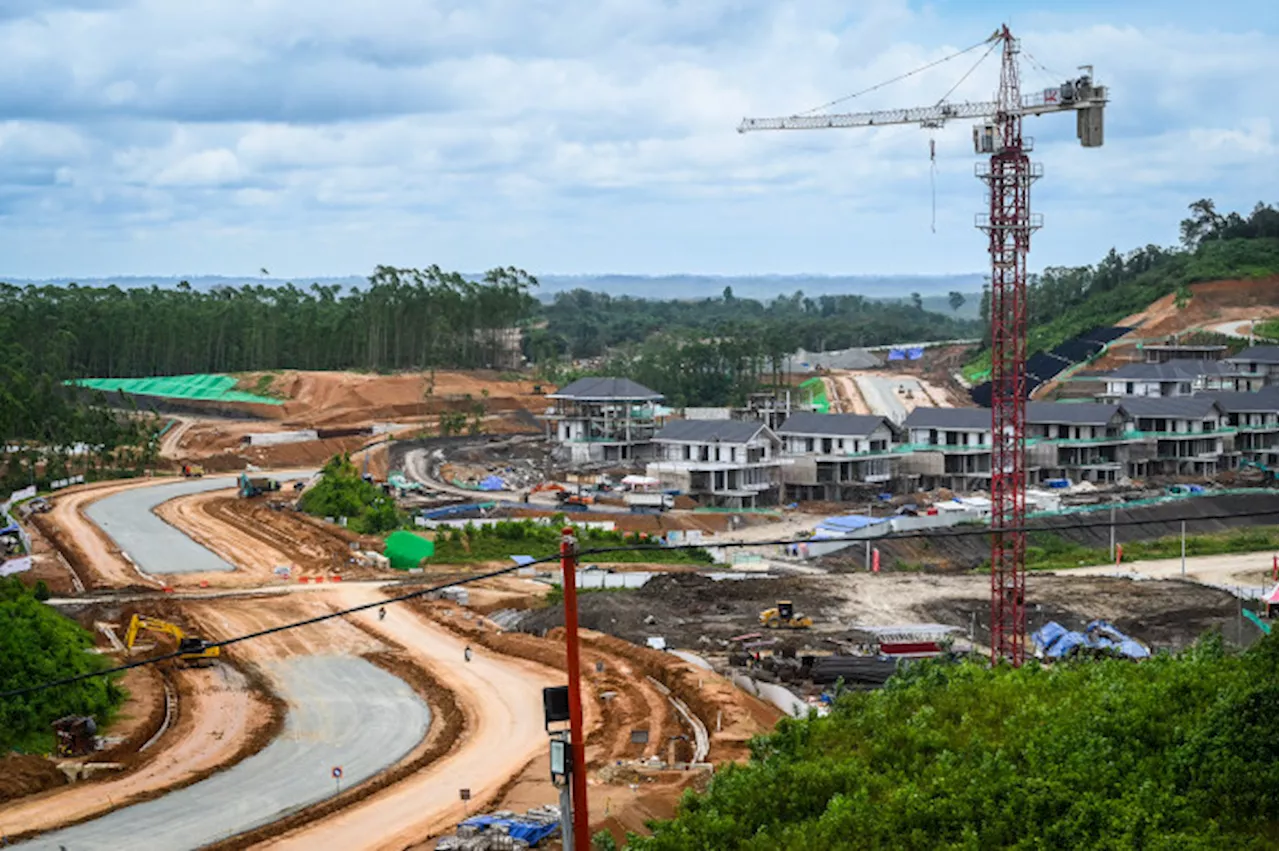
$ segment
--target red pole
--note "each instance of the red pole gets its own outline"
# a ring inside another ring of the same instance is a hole
[[[578,610],[576,594],[576,541],[571,527],[564,527],[562,531],[561,554],[562,580],[565,614],[566,646],[572,763],[571,771],[574,851],[589,851],[590,844],[583,721],[581,694],[578,625]]]

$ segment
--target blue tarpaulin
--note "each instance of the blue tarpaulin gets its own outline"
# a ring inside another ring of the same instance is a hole
[[[911,360],[917,360],[923,357],[923,347],[912,347],[907,350],[907,357]]]
[[[817,531],[826,533],[830,535],[837,535],[850,533],[874,524],[884,522],[884,518],[878,518],[855,514],[828,517],[817,525]]]
[[[545,822],[515,817],[506,818],[484,815],[478,815],[465,820],[460,824],[474,827],[483,832],[487,832],[492,826],[499,825],[506,827],[508,836],[523,840],[531,846],[535,846],[540,842],[558,832],[559,826],[557,822]]]
[[[487,491],[498,491],[505,489],[505,482],[499,477],[495,475],[490,475],[481,480],[479,484],[480,490]]]
[[[895,348],[891,348],[888,353],[887,360],[892,361],[906,360],[906,355],[902,349]]]
[[[15,523],[14,523],[1,529],[0,530],[0,534],[17,534],[19,531],[19,526]]]
[[[1071,631],[1051,620],[1031,636],[1038,655],[1050,659],[1061,659],[1069,656],[1079,648],[1094,650],[1110,650],[1131,659],[1144,659],[1150,657],[1150,651],[1139,643],[1122,633],[1107,621],[1095,620],[1087,624],[1083,632]]]

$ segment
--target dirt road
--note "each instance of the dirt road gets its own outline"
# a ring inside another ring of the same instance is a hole
[[[9,836],[34,831],[42,831],[87,819],[187,782],[247,755],[252,741],[271,720],[271,707],[251,690],[243,675],[230,666],[220,665],[212,669],[178,671],[179,721],[157,741],[142,767],[124,776],[99,782],[61,787],[42,794],[23,798],[0,809],[0,831]],[[31,847],[45,847],[40,842]]]
[[[141,840],[148,849],[190,849],[234,835],[337,793],[330,769],[341,766],[345,782],[358,783],[384,769],[412,749],[426,733],[430,718],[428,709],[406,683],[361,659],[347,656],[310,656],[272,662],[266,668],[289,705],[284,734],[259,752],[228,769],[188,787],[65,830],[50,833],[20,847],[59,849],[114,849],[134,846]],[[357,847],[343,843],[325,847]]]
[[[1271,579],[1273,552],[1187,557],[1185,578],[1191,581],[1220,587],[1233,586],[1252,589],[1271,588],[1276,583]],[[1151,579],[1175,579],[1183,577],[1181,558],[1125,562],[1121,566],[1107,565],[1076,568],[1056,572],[1056,576],[1128,576]]]
[[[472,812],[480,808],[548,744],[542,721],[541,688],[561,683],[562,677],[548,668],[478,650],[469,664],[463,660],[464,641],[402,607],[395,607],[383,622],[371,611],[353,616],[366,628],[401,644],[453,694],[466,717],[467,731],[459,747],[434,765],[350,807],[263,845],[273,848],[399,849],[450,826],[464,816],[464,804],[458,799],[459,788],[470,788]],[[328,590],[328,595],[345,606],[377,601],[382,595],[372,588],[352,586]]]

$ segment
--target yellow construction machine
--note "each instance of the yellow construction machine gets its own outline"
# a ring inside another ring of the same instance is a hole
[[[777,606],[763,611],[759,614],[759,620],[761,624],[769,628],[804,629],[812,627],[813,623],[812,619],[806,615],[796,614],[792,601],[778,601]]]
[[[169,622],[155,618],[145,617],[134,614],[130,622],[124,644],[131,653],[140,630],[146,630],[165,633],[173,636],[178,641],[179,660],[187,666],[196,667],[204,667],[213,664],[216,658],[220,656],[220,647],[209,645],[204,639],[186,634],[182,628]]]

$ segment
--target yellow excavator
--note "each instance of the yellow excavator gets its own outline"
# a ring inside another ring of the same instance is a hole
[[[165,633],[173,636],[178,641],[179,661],[190,667],[205,667],[212,664],[220,655],[220,647],[209,645],[204,639],[186,634],[182,628],[169,622],[155,618],[145,617],[134,614],[130,622],[124,644],[131,653],[140,630],[146,630]]]
[[[796,614],[792,601],[778,601],[777,606],[763,611],[759,614],[759,620],[761,624],[769,628],[807,629],[813,626],[813,620],[807,615]]]

